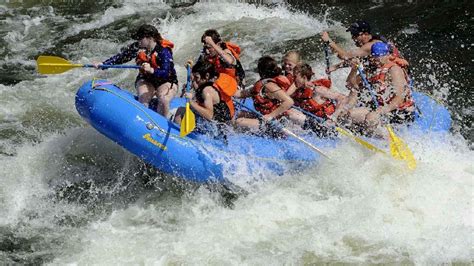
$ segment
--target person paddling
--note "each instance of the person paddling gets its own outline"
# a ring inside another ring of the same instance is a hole
[[[368,107],[361,107],[352,109],[348,112],[352,123],[364,126],[366,130],[370,133],[384,121],[393,124],[408,123],[414,121],[415,104],[411,94],[411,90],[409,86],[409,78],[406,71],[408,64],[406,60],[393,56],[388,45],[382,42],[378,42],[372,46],[371,51],[370,64],[376,68],[373,75],[368,79],[370,88],[365,88],[365,90],[372,90],[372,104]],[[365,73],[360,73],[365,80]]]
[[[346,110],[353,108],[360,99],[360,88],[362,88],[362,82],[358,74],[357,66],[362,63],[368,63],[368,58],[370,55],[372,46],[376,43],[387,43],[391,54],[399,58],[400,53],[393,43],[389,42],[386,38],[380,35],[372,33],[371,26],[367,21],[360,20],[351,24],[346,31],[350,33],[357,48],[347,51],[342,48],[330,38],[327,32],[321,32],[321,38],[327,45],[330,48],[336,53],[339,58],[343,60],[341,63],[328,67],[327,72],[329,73],[343,67],[352,67],[346,81],[346,87],[350,92],[348,97],[346,106],[343,108]]]
[[[178,84],[176,72],[174,66],[172,50],[174,45],[171,41],[164,39],[155,27],[144,23],[131,37],[136,41],[127,47],[123,48],[121,52],[113,56],[101,63],[93,63],[98,68],[100,64],[105,65],[118,65],[135,59],[137,64],[141,66],[140,71],[136,79],[135,84],[138,96],[138,101],[148,107],[151,101],[154,96],[158,97],[157,112],[166,117],[169,117],[169,104],[172,98],[176,97]]]
[[[346,87],[350,90],[357,86],[358,81],[356,77],[357,73],[357,69],[349,63],[353,58],[365,58],[370,55],[370,50],[373,44],[377,42],[383,42],[378,38],[374,37],[371,33],[371,28],[368,22],[361,20],[355,22],[348,27],[346,31],[350,33],[353,41],[358,48],[347,51],[339,46],[339,45],[330,38],[328,32],[324,31],[321,34],[321,38],[327,45],[330,48],[334,51],[339,58],[343,60],[343,62],[339,64],[329,67],[327,74],[340,68],[352,66],[351,70],[346,80]]]
[[[334,50],[338,57],[343,60],[348,60],[355,57],[366,57],[370,54],[370,50],[373,44],[377,42],[382,42],[378,36],[371,34],[371,28],[368,22],[364,21],[356,21],[348,27],[346,31],[350,33],[355,44],[358,48],[347,51],[342,48],[330,38],[329,34],[325,31],[321,33],[321,39],[328,44],[330,48]]]
[[[311,79],[314,74],[311,67],[305,63],[301,63],[296,66],[293,71],[294,73],[296,90],[291,96],[296,106],[318,117],[323,121],[330,119],[336,119],[341,107],[345,102],[346,96],[331,89],[331,81],[328,79],[319,79],[311,81]],[[326,135],[327,131],[327,127],[325,128],[320,125],[320,121],[315,121],[315,119],[311,117],[305,117],[305,121],[301,121],[301,116],[293,116],[289,118],[294,121],[296,120],[303,125],[303,129],[310,129],[322,136]],[[331,115],[337,115],[334,117]]]
[[[201,117],[209,121],[214,121],[222,123],[228,122],[233,118],[235,110],[233,102],[231,97],[234,95],[237,90],[237,84],[234,78],[224,73],[218,73],[213,65],[205,62],[201,63],[199,62],[192,67],[192,86],[195,92],[196,93],[187,92],[183,95],[190,100],[191,108]],[[175,122],[179,124],[183,115],[185,110],[181,109],[177,111],[175,118]]]
[[[238,98],[245,98],[252,97],[254,102],[255,109],[263,116],[257,118],[253,113],[243,112],[239,113],[240,117],[236,118],[236,125],[245,128],[254,129],[259,129],[272,135],[275,133],[272,128],[269,128],[267,122],[275,119],[279,119],[287,113],[292,111],[290,109],[295,102],[285,93],[291,84],[287,77],[282,74],[282,69],[279,67],[277,62],[270,56],[263,56],[258,61],[258,72],[260,76],[260,80],[256,82],[252,88],[244,90],[238,90],[234,96]]]

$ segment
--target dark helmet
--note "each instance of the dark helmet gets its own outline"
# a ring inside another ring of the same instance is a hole
[[[361,33],[369,33],[371,32],[371,28],[368,22],[364,21],[356,21],[348,27],[346,31],[351,33],[352,36],[357,36]]]

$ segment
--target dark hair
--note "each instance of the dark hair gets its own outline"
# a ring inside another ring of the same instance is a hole
[[[306,77],[309,81],[313,75],[314,74],[310,65],[306,63],[302,63],[295,66],[295,68],[293,70],[294,73],[299,73],[302,75],[300,76]]]
[[[192,73],[197,73],[203,78],[207,75],[205,74],[209,74],[209,79],[211,79],[218,76],[218,73],[214,65],[208,62],[200,61],[198,61],[192,68]]]
[[[205,37],[209,36],[210,37],[211,37],[215,44],[222,42],[220,34],[214,29],[209,29],[205,31],[201,38],[201,42],[204,43],[205,43]]]
[[[282,74],[282,70],[278,65],[278,64],[275,59],[269,56],[262,56],[258,61],[257,69],[259,74],[261,78],[272,78]]]
[[[156,42],[161,42],[163,38],[156,28],[156,27],[153,26],[148,24],[144,24],[139,27],[136,32],[131,35],[132,39],[139,40],[140,40],[145,37],[153,37]]]

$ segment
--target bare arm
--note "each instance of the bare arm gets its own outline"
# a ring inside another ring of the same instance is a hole
[[[225,50],[221,48],[218,44],[214,43],[214,42],[210,36],[205,37],[205,41],[208,45],[212,46],[223,60],[227,63],[231,65],[235,65],[236,64],[236,60],[232,54],[230,50],[226,49]]]
[[[370,55],[371,49],[373,42],[369,42],[358,48],[353,50],[351,50],[345,53],[345,59],[350,59],[356,57],[365,57],[369,55]]]
[[[316,86],[314,89],[315,92],[321,96],[328,99],[333,100],[339,103],[344,101],[346,97],[346,96],[342,94],[331,89],[328,89],[324,87],[320,86]]]
[[[351,56],[350,52],[347,52],[342,48],[334,42],[332,41],[331,40],[328,44],[331,49],[336,53],[339,59],[346,60],[350,58],[351,58]]]
[[[360,78],[357,74],[357,68],[352,67],[351,71],[346,81],[346,88],[350,91],[348,96],[343,95],[339,100],[336,99],[337,103],[336,105],[335,112],[331,115],[331,119],[335,121],[339,115],[346,113],[347,111],[351,109],[357,104],[358,100]]]
[[[286,94],[290,96],[294,94],[293,93],[297,90],[297,88],[294,82],[290,85],[290,86],[286,92]]]
[[[349,61],[344,60],[339,63],[331,66],[329,68],[326,72],[326,74],[328,74],[337,70],[341,68],[349,67],[351,65],[347,62]]]
[[[198,102],[194,101],[190,101],[191,106],[199,115],[208,120],[213,120],[214,112],[214,98],[219,96],[218,95],[217,93],[213,88],[209,86],[205,88],[204,88],[202,93],[203,93],[204,102],[201,106]]]
[[[329,36],[327,32],[323,32],[321,35],[322,40],[328,43],[329,47],[334,51],[337,53],[338,58],[345,60],[355,57],[361,57],[368,56],[370,53],[370,49],[373,43],[374,42],[370,42],[365,44],[361,47],[353,50],[347,51],[342,48],[332,40]]]
[[[407,81],[406,83],[405,75],[402,68],[398,67],[399,66],[395,66],[389,69],[389,73],[391,77],[392,81],[393,91],[394,89],[395,94],[394,98],[390,102],[390,103],[380,107],[376,110],[381,114],[385,114],[390,112],[398,108],[403,102],[405,98],[406,93],[404,89],[408,87]]]
[[[348,76],[346,80],[346,88],[350,91],[349,94],[346,98],[344,109],[348,110],[355,106],[357,104],[359,91],[360,90],[359,85],[361,81],[359,76],[357,74],[357,69],[356,67],[352,67],[351,71]],[[338,110],[335,111],[339,114]]]
[[[343,110],[343,107],[345,107],[349,99],[348,97],[342,94],[331,89],[328,89],[320,86],[316,86],[314,90],[316,93],[325,98],[336,101],[335,111],[334,111],[333,115],[333,119],[336,119],[340,114]]]
[[[293,106],[294,102],[292,98],[287,95],[285,91],[280,88],[277,84],[270,82],[266,84],[265,85],[266,92],[269,98],[274,99],[280,101],[280,105],[274,111],[269,114],[265,115],[266,119],[270,120],[282,114]]]
[[[346,87],[349,89],[358,89],[359,87],[360,81],[361,81],[359,76],[357,75],[358,73],[357,66],[352,66],[352,67],[348,76],[346,80]]]

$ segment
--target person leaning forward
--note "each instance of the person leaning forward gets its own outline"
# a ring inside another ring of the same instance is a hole
[[[346,107],[345,105],[343,110],[348,110],[354,107],[358,103],[361,87],[361,80],[357,72],[357,64],[359,64],[361,59],[366,59],[371,53],[372,45],[379,42],[387,42],[386,39],[378,35],[372,33],[370,24],[365,21],[361,20],[355,22],[348,27],[346,31],[350,33],[353,41],[358,48],[347,51],[342,48],[330,38],[328,33],[325,31],[321,33],[321,39],[336,53],[339,58],[343,60],[341,63],[330,67],[328,72],[331,72],[343,67],[351,67],[351,70],[346,80],[346,86],[350,93],[347,99]],[[392,45],[390,46],[393,47],[392,51],[398,54],[398,50]]]
[[[390,54],[390,50],[387,44],[381,42],[373,45],[371,49],[370,65],[376,68],[375,73],[368,80],[370,86],[369,90],[373,90],[374,97],[371,101],[377,101],[371,107],[359,107],[351,109],[347,114],[353,124],[362,126],[365,132],[369,134],[374,131],[379,135],[383,135],[375,131],[384,122],[395,124],[409,123],[414,121],[415,104],[411,94],[411,90],[409,86],[409,78],[406,70],[407,62],[403,59],[395,57]]]

